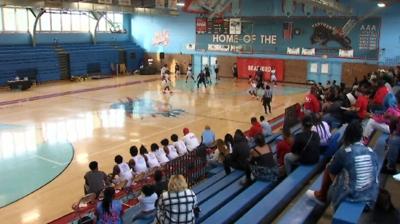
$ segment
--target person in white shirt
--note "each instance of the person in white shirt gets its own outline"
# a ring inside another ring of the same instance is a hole
[[[160,165],[164,165],[165,163],[169,162],[169,160],[166,155],[165,151],[161,148],[159,148],[159,146],[155,143],[154,142],[151,146],[151,150],[155,155],[160,164]]]
[[[163,147],[164,151],[166,152],[167,156],[170,159],[168,160],[172,160],[178,157],[179,157],[179,156],[175,147],[171,144],[169,144],[169,140],[165,138],[166,139],[164,139],[160,142]]]
[[[177,135],[175,134],[174,134],[171,136],[171,140],[174,142],[172,143],[177,150],[178,154],[181,156],[187,153],[188,152],[187,148],[185,144],[182,140],[179,140]]]
[[[190,62],[187,69],[186,82],[187,83],[189,78],[193,80],[191,81],[195,81],[195,79],[193,75],[192,66],[192,65]]]
[[[152,186],[148,185],[144,185],[142,188],[141,193],[138,198],[139,203],[141,211],[141,212],[132,219],[131,223],[134,223],[135,220],[144,219],[148,220],[154,218],[156,213],[156,209],[155,204],[158,198],[158,197],[154,190]]]
[[[146,157],[147,164],[150,169],[157,167],[160,167],[160,164],[154,152],[149,152],[144,145],[141,145],[140,150],[141,153],[145,151],[148,153],[144,154],[144,157]]]
[[[189,132],[189,130],[188,128],[184,128],[183,130],[183,134],[184,134],[183,140],[188,150],[188,151],[192,151],[197,148],[200,144],[200,143],[198,139],[193,133]]]
[[[131,186],[133,181],[133,175],[131,169],[127,163],[123,162],[123,157],[120,155],[116,155],[118,156],[115,156],[114,160],[116,164],[113,169],[113,172],[112,177],[117,181],[117,185],[120,181],[127,181],[126,187],[127,186]],[[119,179],[115,179],[115,175],[116,177],[118,174]]]
[[[271,72],[271,81],[276,87],[277,83],[276,71],[275,67],[272,67]]]
[[[167,65],[168,64],[164,64],[162,68],[161,69],[161,78],[163,79],[167,73],[168,70]]]
[[[322,121],[321,116],[318,114],[312,114],[313,120],[314,125],[312,126],[311,130],[317,132],[320,138],[320,143],[321,147],[327,146],[328,144],[328,142],[331,136],[331,133],[329,125],[324,121]]]
[[[262,130],[264,137],[266,137],[272,135],[272,130],[271,126],[267,120],[266,121],[264,116],[260,116],[260,124],[262,128]]]
[[[132,158],[129,163],[130,167],[134,170],[136,174],[147,172],[148,168],[147,167],[146,159],[144,156],[145,152],[141,150],[141,151],[140,155],[136,146],[131,146],[130,149],[130,153],[132,157]]]

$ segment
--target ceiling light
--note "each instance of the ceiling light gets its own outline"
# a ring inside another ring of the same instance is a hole
[[[175,5],[182,7],[186,4],[182,2],[179,2]]]
[[[381,8],[386,7],[386,4],[384,2],[380,2],[376,4],[378,5],[377,6]]]

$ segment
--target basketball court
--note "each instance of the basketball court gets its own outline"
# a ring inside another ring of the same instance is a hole
[[[95,80],[77,83],[61,82],[44,84],[23,92],[12,92],[1,90],[0,115],[0,175],[7,178],[0,187],[1,219],[13,223],[45,223],[71,212],[71,205],[83,195],[84,174],[88,169],[88,163],[93,160],[99,161],[99,169],[109,174],[112,170],[114,156],[120,154],[127,159],[129,155],[128,149],[132,144],[148,146],[174,133],[182,136],[182,128],[187,127],[199,136],[207,123],[216,133],[218,138],[222,138],[227,132],[232,133],[239,128],[245,130],[250,127],[250,117],[264,115],[261,103],[247,93],[249,86],[246,80],[221,79],[217,84],[206,89],[202,88],[198,89],[185,83],[183,79],[174,81],[173,94],[162,94],[159,75],[152,76],[134,76],[122,77],[105,80]],[[271,119],[283,113],[285,108],[302,100],[308,87],[297,85],[279,85],[274,88],[273,115],[267,115],[267,119]]]

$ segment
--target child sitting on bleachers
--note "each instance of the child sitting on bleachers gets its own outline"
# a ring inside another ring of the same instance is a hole
[[[171,144],[169,144],[169,140],[165,138],[165,139],[162,140],[161,143],[163,147],[164,151],[166,154],[169,160],[172,160],[178,157],[179,157],[179,156],[175,147]]]
[[[153,188],[151,185],[144,185],[141,190],[141,194],[138,198],[140,207],[141,208],[141,212],[132,219],[132,222],[139,219],[152,219],[155,217],[156,211],[155,205],[158,198],[158,197]]]
[[[173,143],[172,143],[173,145],[176,149],[179,155],[181,156],[187,153],[188,152],[187,148],[185,144],[182,140],[179,140],[178,136],[175,134],[174,133],[171,137],[171,139]]]

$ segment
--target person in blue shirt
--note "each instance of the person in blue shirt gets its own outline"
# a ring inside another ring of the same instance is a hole
[[[361,143],[362,133],[363,130],[360,122],[355,120],[350,123],[346,129],[344,135],[344,147],[337,151],[323,173],[323,178],[322,185],[319,191],[308,190],[306,194],[310,198],[319,204],[324,204],[330,200],[335,211],[342,201],[359,202],[365,202],[369,208],[373,208],[379,191],[378,173],[378,161],[377,156],[371,148],[367,147]]]
[[[119,200],[114,200],[115,190],[113,187],[107,187],[104,191],[104,197],[102,201],[98,203],[96,208],[96,212],[95,212],[97,220],[96,224],[121,224],[124,222],[122,221],[123,209],[122,202]]]
[[[215,141],[215,133],[211,130],[210,126],[206,125],[201,137],[202,139],[202,144],[207,145],[205,146],[210,147]]]

